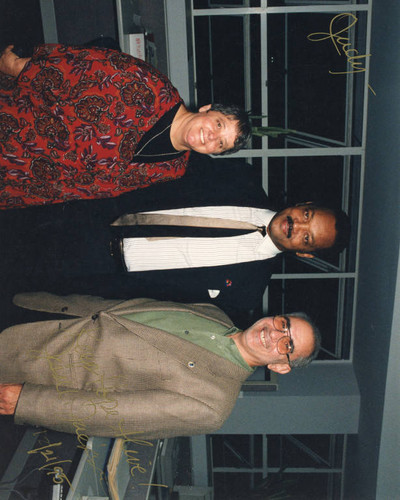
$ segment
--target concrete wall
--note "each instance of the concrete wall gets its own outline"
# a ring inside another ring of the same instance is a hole
[[[399,340],[400,322],[398,312],[400,308],[399,246],[400,236],[400,163],[399,147],[400,119],[399,91],[400,85],[400,66],[397,61],[398,51],[400,44],[400,5],[399,1],[382,0],[373,2],[370,84],[376,93],[369,96],[367,152],[360,262],[360,278],[358,290],[358,304],[354,350],[354,366],[361,393],[361,406],[359,435],[350,438],[347,457],[345,498],[369,500],[377,498],[386,499],[399,498],[400,486],[400,456],[399,452],[400,428]]]
[[[332,362],[315,362],[305,369],[294,370],[287,375],[279,376],[278,381],[278,391],[271,393],[243,393],[237,402],[231,415],[219,432],[223,434],[349,434],[358,432],[360,397],[351,362],[347,361],[336,361]]]

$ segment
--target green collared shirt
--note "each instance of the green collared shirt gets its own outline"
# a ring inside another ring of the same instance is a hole
[[[135,313],[122,316],[128,319],[142,324],[162,330],[186,340],[226,359],[244,368],[250,372],[255,371],[246,362],[241,355],[234,341],[230,336],[235,334],[241,330],[234,327],[228,328],[216,322],[185,311],[168,311],[168,314],[162,311],[149,311],[147,312]]]

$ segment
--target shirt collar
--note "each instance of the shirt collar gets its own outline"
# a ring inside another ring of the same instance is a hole
[[[257,249],[259,253],[267,258],[271,258],[282,252],[276,246],[273,242],[268,233],[267,233],[260,243]],[[267,228],[272,219],[276,213],[270,210],[265,209],[265,221],[264,223]]]

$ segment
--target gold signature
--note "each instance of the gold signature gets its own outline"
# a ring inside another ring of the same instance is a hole
[[[329,70],[329,74],[349,74],[365,72],[366,68],[363,64],[365,59],[371,56],[371,54],[359,54],[358,50],[352,47],[348,31],[358,22],[358,18],[353,13],[341,13],[332,18],[329,25],[329,32],[318,32],[312,33],[307,36],[307,39],[313,42],[318,42],[330,39],[339,55],[345,55],[352,69],[349,71],[337,72]],[[338,23],[349,18],[349,24],[343,28],[337,27]]]
[[[53,476],[52,480],[56,484],[62,484],[65,480],[71,488],[71,483],[64,472],[63,468],[60,464],[73,462],[70,459],[62,460],[55,454],[55,448],[61,446],[63,442],[52,443],[47,436],[47,431],[41,431],[33,435],[40,435],[38,441],[39,447],[38,447],[27,452],[27,454],[39,454],[45,459],[45,464],[38,469],[41,470],[48,470],[47,475]]]

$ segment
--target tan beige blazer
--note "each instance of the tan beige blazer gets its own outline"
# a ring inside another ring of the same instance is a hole
[[[124,314],[148,310],[169,311],[175,310],[189,311],[229,327],[233,324],[224,313],[214,306],[206,304],[188,305],[144,299],[121,301],[85,296],[59,297],[44,293],[18,295],[13,299],[16,304],[26,308],[76,316],[72,319],[63,319],[24,324],[11,327],[1,332],[0,367],[0,381],[4,383],[24,383],[23,389],[16,409],[15,422],[43,426],[61,431],[85,435],[115,436],[132,434],[149,439],[183,435],[209,433],[218,429],[229,415],[234,405],[242,383],[249,374],[246,370],[204,349],[161,330],[145,326],[123,318]]]

